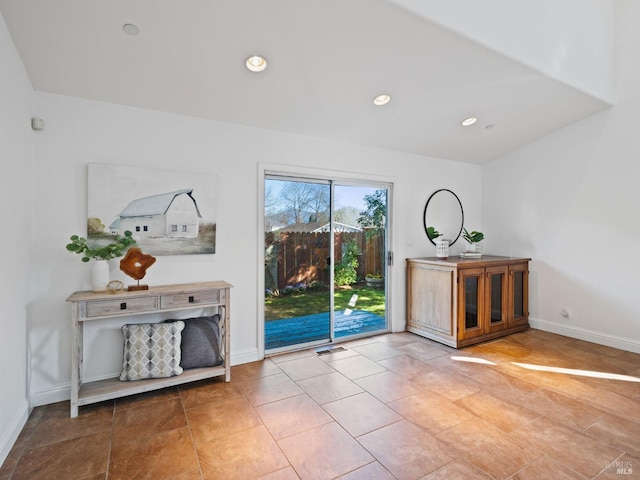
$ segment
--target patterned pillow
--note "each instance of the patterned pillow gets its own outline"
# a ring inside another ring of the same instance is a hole
[[[180,367],[181,353],[181,333],[185,325],[181,320],[173,323],[141,324],[130,324],[121,326],[124,337],[124,346],[123,369],[119,377],[121,381],[168,377],[181,374],[184,368]]]

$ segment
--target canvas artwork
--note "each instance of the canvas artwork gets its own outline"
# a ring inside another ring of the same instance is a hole
[[[88,200],[87,239],[90,244],[108,244],[117,235],[123,235],[126,230],[131,231],[139,246],[146,254],[159,255],[215,254],[217,205],[216,198],[216,175],[156,169],[89,163],[88,168]]]

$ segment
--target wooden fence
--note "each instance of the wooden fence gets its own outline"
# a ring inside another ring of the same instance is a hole
[[[281,289],[289,285],[293,286],[300,283],[308,284],[314,281],[329,282],[329,232],[310,233],[306,232],[268,232],[265,236],[265,263],[266,289]],[[356,270],[359,279],[364,279],[366,274],[384,273],[384,231],[376,231],[367,235],[363,232],[336,232],[334,238],[334,252],[337,263],[342,259],[343,248],[349,241],[354,240],[358,246],[361,253],[358,257],[359,266]]]

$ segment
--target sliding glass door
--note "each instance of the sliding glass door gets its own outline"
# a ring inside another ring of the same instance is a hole
[[[302,344],[325,343],[331,340],[331,259],[332,255],[330,237],[331,185],[327,182],[269,177],[265,181],[265,351],[278,350]]]
[[[334,243],[336,252],[335,259],[333,291],[334,297],[334,339],[338,340],[387,330],[386,300],[387,246],[387,209],[388,188],[379,186],[334,184]]]
[[[338,182],[328,179],[314,179],[267,175],[264,184],[265,226],[264,248],[265,264],[265,299],[264,303],[265,335],[265,352],[271,353],[358,337],[387,330],[387,305],[386,284],[388,240],[387,228],[389,188],[385,186]]]

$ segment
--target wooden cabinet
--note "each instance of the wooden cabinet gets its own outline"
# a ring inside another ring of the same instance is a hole
[[[77,417],[79,406],[199,380],[216,376],[224,376],[226,382],[230,381],[230,284],[222,281],[217,281],[152,287],[148,290],[115,293],[74,292],[67,300],[72,304],[72,325],[73,337],[71,357],[71,417]],[[165,378],[121,382],[117,377],[93,382],[82,383],[84,350],[83,339],[83,328],[85,323],[108,319],[121,318],[165,312],[185,311],[210,307],[220,314],[221,352],[224,361],[222,365],[208,368],[198,368],[185,370],[181,375]]]
[[[528,263],[531,259],[493,256],[485,256],[476,259],[464,258],[441,259],[436,257],[407,259],[407,330],[456,348],[527,329],[528,325]]]

